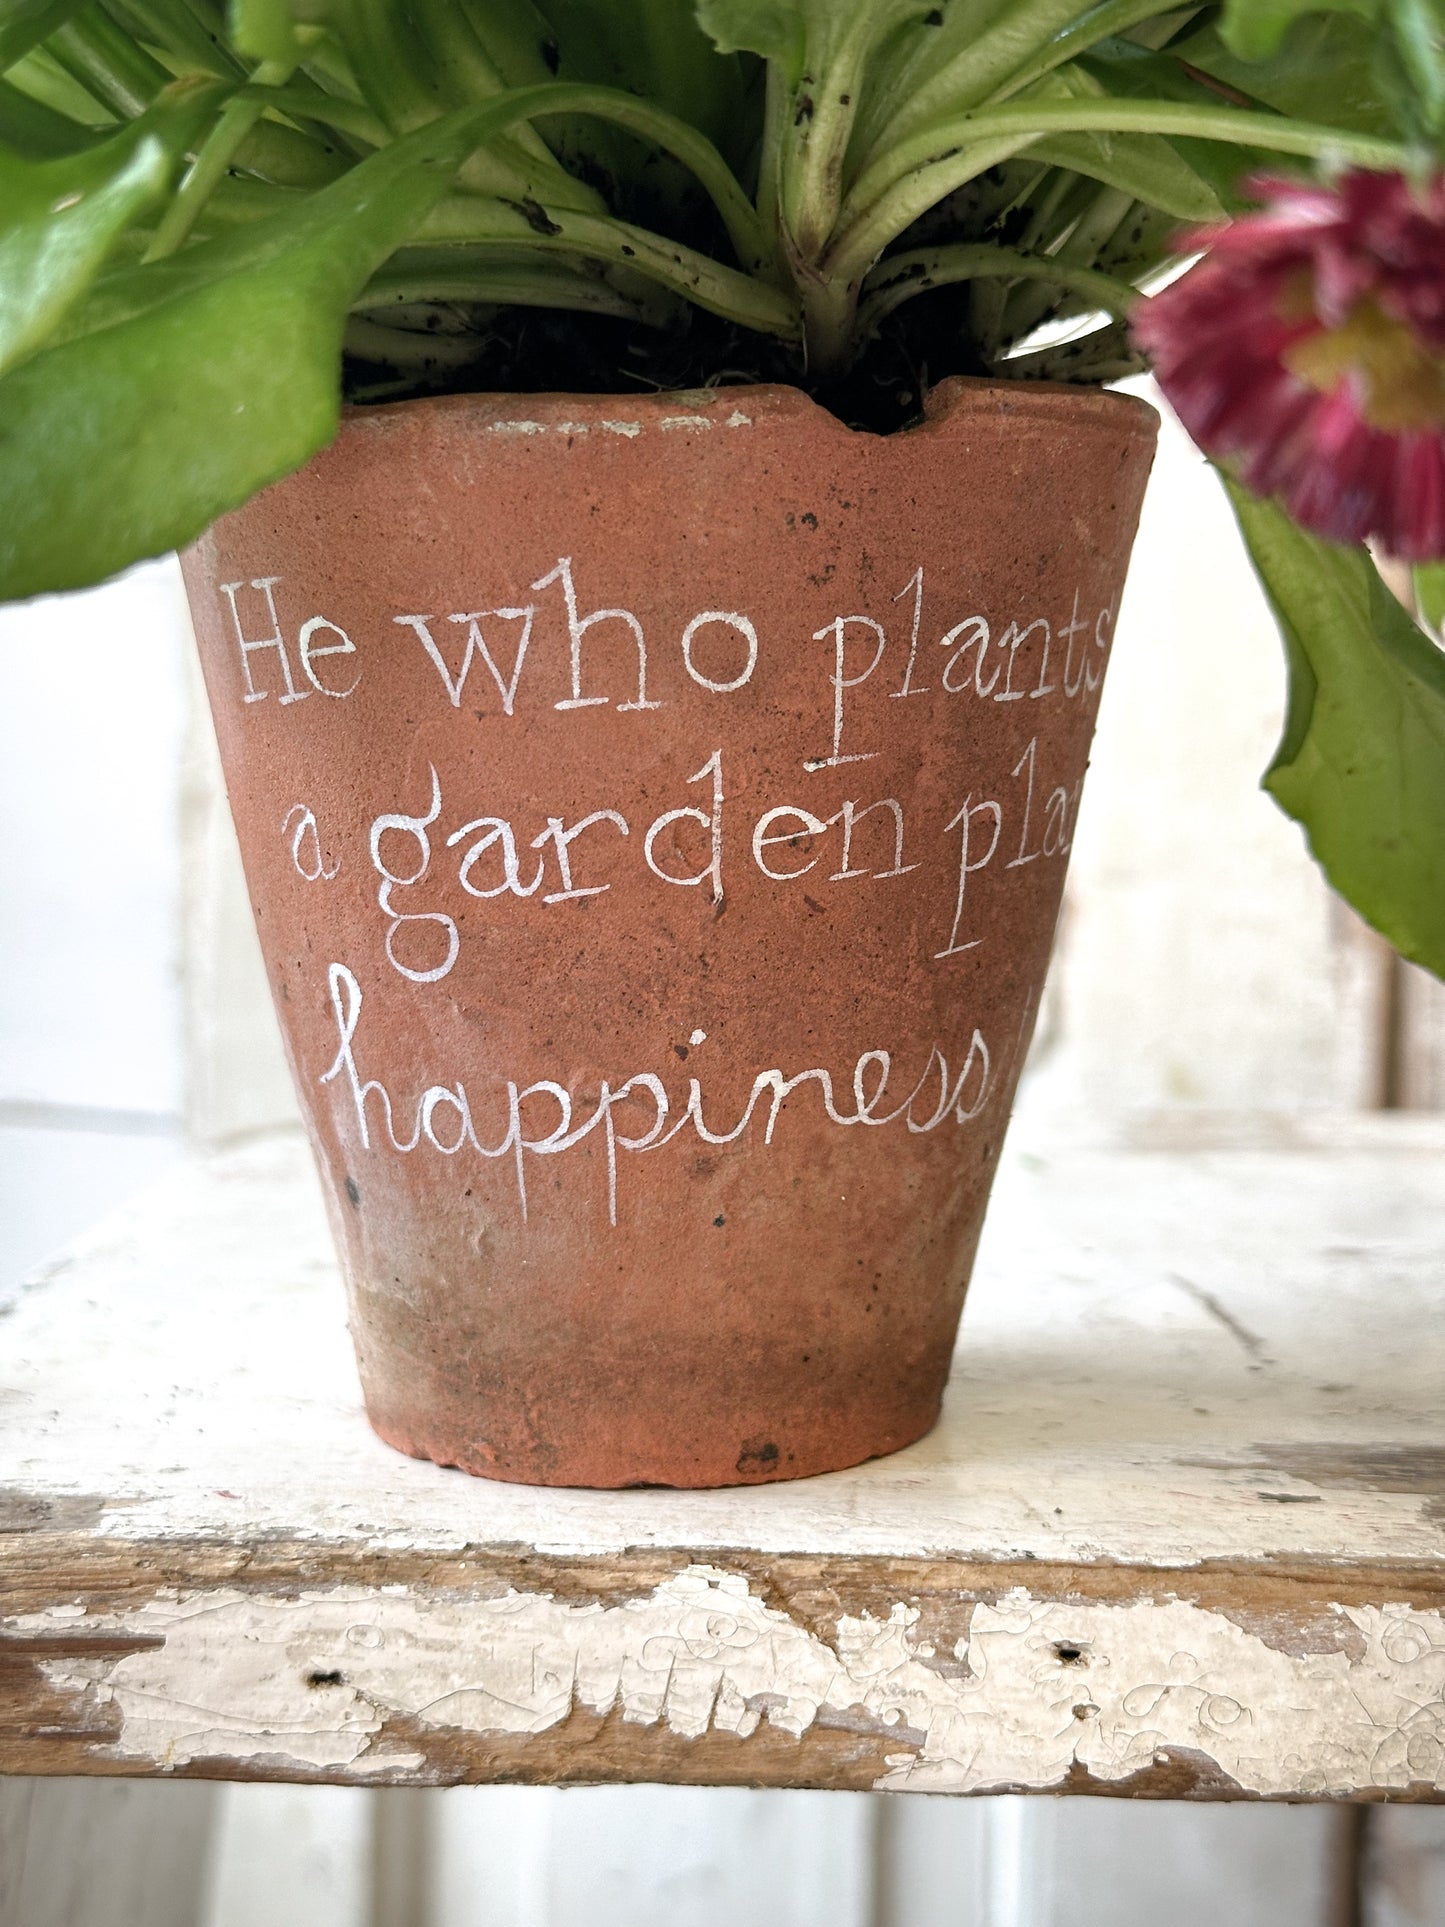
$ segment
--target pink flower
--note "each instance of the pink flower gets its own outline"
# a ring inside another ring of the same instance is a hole
[[[1160,385],[1198,445],[1212,456],[1232,460],[1247,488],[1279,498],[1298,523],[1336,542],[1355,544],[1371,538],[1400,559],[1419,561],[1445,556],[1445,174],[1417,184],[1398,174],[1352,171],[1330,186],[1270,177],[1251,183],[1262,209],[1186,239],[1187,248],[1207,250],[1199,263],[1140,307],[1135,319],[1135,337],[1152,358]]]

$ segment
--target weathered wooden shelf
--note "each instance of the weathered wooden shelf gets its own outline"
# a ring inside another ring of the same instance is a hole
[[[1001,1177],[943,1424],[898,1457],[795,1485],[719,1493],[538,1491],[476,1481],[392,1454],[364,1425],[316,1186],[299,1140],[275,1139],[178,1174],[37,1279],[4,1321],[0,1382],[0,1765],[8,1772],[190,1774],[430,1785],[464,1779],[669,1780],[982,1792],[1001,1789],[1290,1797],[1445,1797],[1445,1191],[1441,1122],[1404,1119],[1254,1131],[1252,1149],[1149,1133],[1134,1147],[1016,1145]]]

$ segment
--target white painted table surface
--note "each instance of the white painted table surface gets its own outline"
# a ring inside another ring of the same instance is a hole
[[[430,1785],[463,1779],[664,1780],[979,1791],[1026,1789],[1233,1797],[1445,1797],[1445,1122],[1406,1117],[1250,1125],[1231,1149],[1231,1130],[1162,1122],[1126,1147],[1027,1132],[1001,1171],[942,1423],[900,1455],[811,1481],[713,1493],[549,1491],[478,1481],[394,1454],[365,1426],[320,1199],[303,1143],[279,1136],[174,1174],[37,1276],[0,1327],[0,1767],[13,1772],[181,1773]]]

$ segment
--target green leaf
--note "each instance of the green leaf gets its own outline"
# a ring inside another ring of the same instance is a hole
[[[85,0],[0,0],[0,72],[7,70],[79,10]]]
[[[226,41],[224,11],[216,0],[107,0],[115,17],[133,37],[160,51],[166,62],[178,73],[199,73],[237,81],[246,78],[247,63],[238,58]]]
[[[1291,117],[1310,119],[1323,115],[1333,124],[1353,132],[1390,136],[1397,131],[1395,118],[1382,101],[1377,77],[1378,34],[1360,18],[1337,14],[1301,20],[1270,58],[1246,62],[1224,43],[1216,27],[1209,26],[1169,50],[1180,59],[1247,98]]]
[[[300,52],[290,0],[230,0],[230,15],[233,43],[240,53],[254,60],[287,65],[297,62]]]
[[[293,211],[130,276],[159,285],[160,298],[123,321],[36,355],[0,380],[0,599],[93,584],[137,559],[189,542],[217,515],[297,466],[330,439],[338,421],[341,340],[348,307],[375,268],[412,232],[472,146],[506,124],[510,102],[449,117],[377,154]]]
[[[1117,36],[1098,44],[1076,63],[1108,93],[1117,97],[1166,99],[1201,106],[1217,105],[1218,99],[1172,52],[1157,52]],[[1269,165],[1271,157],[1262,150],[1223,148],[1209,141],[1184,138],[1170,143],[1190,168],[1208,183],[1224,209],[1235,212],[1247,203],[1237,188],[1241,178]],[[1154,197],[1141,195],[1146,202]]]
[[[98,102],[95,96],[62,66],[49,46],[35,49],[10,69],[7,79],[11,85],[51,112],[71,121],[79,131],[110,132],[121,118]]]
[[[162,199],[180,156],[228,90],[211,82],[179,82],[143,117],[87,153],[35,162],[0,147],[0,373],[37,351],[92,284],[123,231]]]
[[[1329,545],[1299,529],[1277,505],[1259,500],[1226,482],[1253,561],[1280,624],[1289,663],[1289,699],[1283,739],[1264,781],[1281,807],[1304,827],[1312,851],[1336,889],[1406,957],[1445,977],[1445,656],[1392,597],[1366,552]]]
[[[0,79],[0,142],[19,153],[35,159],[55,158],[84,150],[96,145],[97,133],[92,127],[80,124]]]
[[[1082,174],[1123,191],[1180,221],[1211,222],[1221,218],[1225,208],[1214,186],[1186,161],[1171,142],[1159,136],[1096,136],[1073,133],[1035,142],[1028,157]]]
[[[218,514],[306,460],[334,434],[338,416],[338,367],[345,302],[331,298],[336,283],[323,259],[306,258],[257,269],[244,283],[211,285],[123,327],[73,342],[25,365],[0,386],[0,506],[0,595],[20,597],[93,584],[138,559],[189,542]]]
[[[699,0],[696,17],[721,53],[748,52],[778,63],[793,83],[801,75],[806,35],[805,8],[784,0]]]
[[[1440,0],[1385,0],[1384,16],[1390,30],[1382,36],[1377,71],[1382,90],[1389,95],[1402,123],[1425,139],[1438,134],[1445,119],[1445,13]]]
[[[631,0],[624,6],[616,0],[545,0],[544,11],[556,30],[561,56],[560,75],[596,80],[635,93],[689,122],[723,148],[737,136],[737,119],[743,96],[739,62],[722,54],[705,33],[687,0]],[[593,70],[585,74],[571,52],[589,47]]]
[[[843,192],[847,157],[862,100],[879,68],[883,48],[904,27],[929,11],[929,0],[709,0],[700,0],[699,17],[719,47],[760,53],[767,59],[766,122],[759,172],[759,207],[776,211],[781,251],[802,266],[806,302],[817,282],[815,271],[833,231]],[[823,306],[832,307],[831,293],[824,291]]]
[[[249,226],[98,283],[80,318],[88,329],[34,356],[0,380],[0,599],[94,583],[139,558],[192,540],[214,517],[300,464],[334,433],[339,407],[341,342],[348,310],[377,267],[418,232],[468,154],[520,124],[555,111],[663,119],[636,98],[599,89],[553,84],[515,92],[449,116],[375,153],[338,181]],[[796,331],[794,304],[781,293],[684,247],[614,222],[567,214],[545,236],[537,234],[524,211],[493,203],[511,218],[510,242],[545,249],[552,234],[567,248],[637,268],[755,326],[788,335]],[[484,222],[490,204],[476,196],[451,197]]]
[[[1420,615],[1429,629],[1438,632],[1445,621],[1445,562],[1418,565],[1413,571],[1413,586]]]
[[[1278,52],[1287,32],[1297,19],[1309,14],[1344,13],[1368,20],[1376,19],[1380,10],[1380,0],[1225,0],[1221,30],[1226,44],[1240,59],[1249,61],[1264,59]]]
[[[1230,0],[1219,27],[1227,54],[1247,68],[1255,60],[1300,61],[1301,52],[1325,29],[1354,36],[1356,67],[1367,79],[1373,114],[1387,119],[1409,138],[1427,146],[1437,143],[1445,115],[1445,8],[1440,0],[1246,0]],[[1312,59],[1302,69],[1316,94],[1330,90],[1331,77]]]
[[[96,0],[90,0],[49,36],[44,49],[100,105],[118,119],[134,118],[143,112],[175,77],[136,38],[119,25]]]
[[[892,241],[953,190],[989,167],[1065,135],[1100,134],[1115,138],[1160,134],[1172,142],[1193,139],[1310,157],[1333,149],[1358,165],[1385,168],[1405,166],[1412,155],[1398,143],[1340,131],[1331,126],[1226,106],[1205,109],[1175,101],[1110,97],[1060,98],[1040,95],[980,110],[908,137],[856,180],[845,202],[825,267],[835,283],[866,274]]]

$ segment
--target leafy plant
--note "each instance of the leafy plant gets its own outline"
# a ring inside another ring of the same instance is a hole
[[[1101,383],[1141,367],[1127,324],[1140,290],[1171,265],[1181,225],[1220,221],[1246,204],[1238,181],[1265,162],[1409,170],[1433,159],[1445,117],[1439,0],[1254,0],[1167,9],[1130,0],[232,0],[36,0],[0,0],[0,596],[79,586],[196,536],[215,516],[305,460],[334,434],[340,404],[460,388],[676,386],[736,377],[798,381],[853,423],[884,429],[906,419],[926,383],[950,372]],[[1434,647],[1387,603],[1365,555],[1328,552],[1265,506],[1240,501],[1243,523],[1289,638],[1294,694],[1272,790],[1307,826],[1330,874],[1405,951],[1443,972],[1445,687]]]

